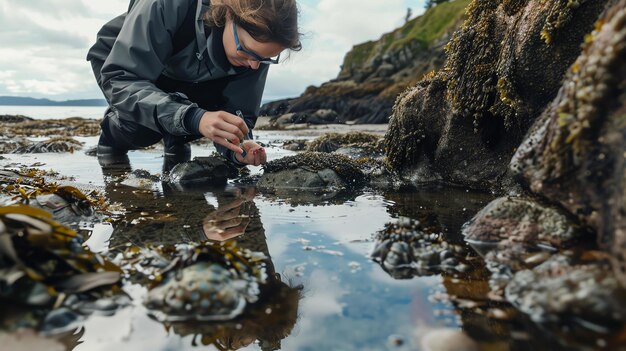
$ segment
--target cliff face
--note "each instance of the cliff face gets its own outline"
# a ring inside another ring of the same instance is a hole
[[[474,0],[468,8],[468,18],[447,46],[447,59],[442,69],[402,94],[398,99],[386,138],[386,151],[390,164],[395,168],[419,176],[418,181],[427,181],[435,177],[451,183],[478,188],[492,188],[506,174],[511,157],[531,125],[545,107],[556,95],[567,69],[580,54],[585,35],[591,32],[594,24],[608,1]]]
[[[408,22],[404,26],[382,36],[379,40],[367,42],[356,46],[345,56],[341,71],[337,78],[318,87],[310,87],[298,98],[269,103],[263,106],[261,114],[272,116],[295,113],[287,122],[307,122],[307,115],[311,115],[318,110],[331,110],[336,112],[337,121],[354,121],[358,123],[387,123],[394,102],[399,93],[422,78],[425,74],[439,68],[444,60],[444,45],[449,40],[452,33],[462,22],[465,7],[469,4],[470,0],[457,0],[433,7],[420,16]]]

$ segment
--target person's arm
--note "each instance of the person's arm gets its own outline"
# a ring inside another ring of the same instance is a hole
[[[118,112],[121,119],[131,120],[157,131],[159,125],[169,133],[175,135],[190,134],[184,127],[183,120],[188,110],[196,105],[164,92],[156,87],[154,83],[164,69],[173,49],[172,38],[183,23],[191,2],[170,0],[143,0],[136,3],[126,17],[112,48],[100,70],[101,75],[99,83],[111,107]]]
[[[269,65],[262,64],[258,70],[250,70],[238,76],[236,76],[225,87],[223,94],[228,100],[224,110],[233,113],[238,110],[241,110],[244,116],[244,120],[249,130],[248,138],[252,140],[252,129],[254,128],[260,109],[264,89],[269,68]],[[244,166],[247,165],[237,160],[233,151],[219,144],[214,144],[219,152],[238,166]]]

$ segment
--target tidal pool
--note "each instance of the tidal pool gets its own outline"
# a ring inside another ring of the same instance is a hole
[[[141,190],[115,182],[100,168],[96,159],[78,152],[71,155],[7,155],[0,165],[21,164],[50,169],[74,178],[73,182],[103,191],[110,200],[119,203],[129,211],[123,220],[95,225],[86,246],[113,259],[126,248],[194,242],[217,237],[237,241],[239,245],[266,254],[268,274],[277,279],[276,287],[264,292],[267,296],[238,317],[227,321],[161,322],[143,305],[149,290],[127,275],[123,290],[131,299],[125,307],[109,313],[96,312],[73,324],[69,331],[38,336],[24,332],[3,335],[0,340],[12,345],[74,350],[214,350],[229,349],[262,350],[467,350],[590,349],[607,346],[602,334],[586,334],[581,342],[565,324],[549,329],[538,326],[504,302],[489,298],[488,273],[480,256],[464,243],[460,227],[494,197],[490,194],[439,186],[393,191],[366,189],[337,198],[313,199],[297,195],[279,197],[259,192],[253,184],[229,183],[226,187],[181,189],[158,183]],[[466,247],[470,269],[462,273],[434,273],[409,279],[395,279],[370,258],[377,233],[401,217],[434,223],[448,241]],[[131,151],[130,156],[132,169],[143,169],[155,174],[161,172],[162,161],[161,150]],[[290,137],[274,132],[257,132],[257,138],[267,145],[269,160],[292,154],[278,147],[277,141]],[[208,155],[213,151],[211,147],[193,145],[193,156]],[[96,138],[82,138],[88,147],[95,144]],[[252,173],[259,173],[262,169],[253,167]]]

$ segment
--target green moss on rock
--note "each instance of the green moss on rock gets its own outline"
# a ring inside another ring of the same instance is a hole
[[[348,184],[361,184],[366,178],[360,169],[359,164],[344,155],[314,152],[305,152],[300,154],[286,157],[268,162],[264,167],[265,173],[274,173],[285,170],[296,169],[301,169],[308,170],[312,172],[317,172],[329,169],[335,172]]]

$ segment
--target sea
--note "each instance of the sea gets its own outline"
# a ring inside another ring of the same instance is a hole
[[[106,109],[106,106],[0,106],[0,115],[22,115],[38,119],[60,119],[73,117],[94,118],[92,119],[102,118]]]

